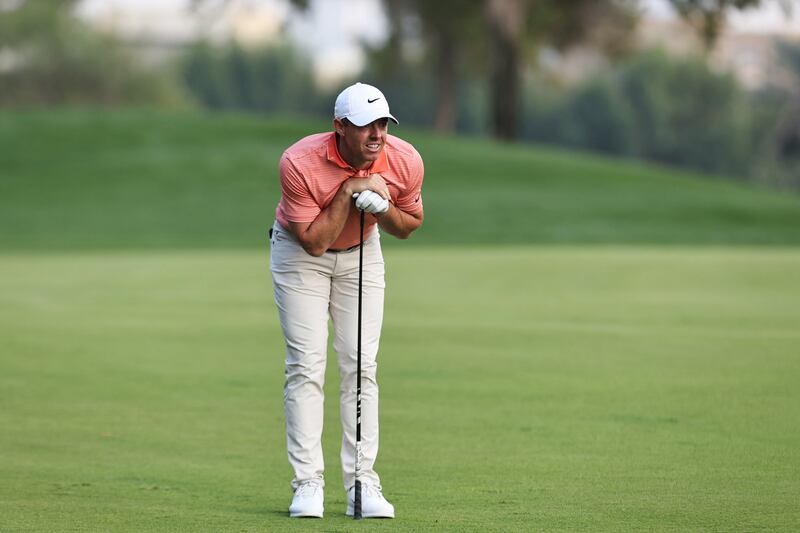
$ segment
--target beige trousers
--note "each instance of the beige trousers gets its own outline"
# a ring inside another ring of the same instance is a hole
[[[320,257],[310,256],[288,231],[276,222],[272,232],[270,262],[275,300],[286,345],[284,398],[288,457],[294,471],[293,488],[308,480],[323,480],[324,465],[321,441],[323,426],[323,394],[328,336],[328,318],[332,321],[334,337],[333,347],[337,354],[340,379],[340,415],[342,427],[341,461],[345,491],[354,484],[356,406],[358,277],[359,251],[329,252]],[[363,265],[362,328],[362,444],[361,481],[380,486],[380,480],[373,467],[378,451],[378,386],[376,380],[376,360],[382,323],[384,295],[384,262],[377,227],[369,236],[365,236]]]

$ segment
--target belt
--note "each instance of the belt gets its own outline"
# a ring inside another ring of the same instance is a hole
[[[330,252],[331,253],[340,253],[349,252],[355,250],[359,248],[358,244],[351,247],[343,249],[328,249],[327,248],[326,253]]]

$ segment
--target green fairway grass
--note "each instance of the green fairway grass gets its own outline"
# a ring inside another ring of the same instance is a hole
[[[572,152],[391,129],[418,146],[426,165],[424,226],[407,242],[385,237],[388,288],[379,370],[381,389],[381,452],[376,466],[398,519],[357,523],[347,518],[339,464],[338,376],[331,352],[326,385],[326,514],[324,520],[291,520],[286,515],[291,496],[282,407],[283,344],[271,292],[266,234],[279,196],[277,161],[283,149],[304,135],[330,127],[323,122],[190,112],[51,110],[0,112],[0,532],[13,531],[798,531],[800,520],[800,197],[722,179]]]
[[[291,474],[285,455],[282,409],[283,348],[271,295],[266,250],[6,253],[0,259],[0,531],[756,531],[792,531],[800,528],[797,496],[800,492],[800,329],[800,250],[751,248],[563,247],[410,248],[387,250],[387,309],[380,360],[382,445],[378,465],[387,495],[397,507],[397,520],[355,522],[345,518],[339,466],[336,364],[329,364],[324,445],[327,462],[326,517],[322,520],[290,520],[286,515]]]
[[[279,195],[277,164],[282,151],[301,136],[331,129],[330,123],[219,114],[138,112],[63,111],[5,112],[0,115],[0,248],[17,250],[249,248],[263,246]],[[479,139],[441,138],[397,126],[390,131],[414,142],[425,160],[425,229],[408,242],[412,245],[526,243],[800,244],[800,197],[737,184],[727,180],[571,152],[520,145],[503,145]]]

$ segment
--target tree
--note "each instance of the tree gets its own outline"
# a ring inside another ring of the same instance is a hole
[[[757,7],[761,4],[762,0],[670,0],[673,7],[681,17],[698,32],[707,50],[712,49],[717,40],[724,25],[727,14],[731,9],[745,9]],[[788,0],[783,0],[783,4],[788,6]]]
[[[525,22],[529,8],[529,2],[525,0],[487,0],[486,9],[486,18],[491,51],[489,76],[491,105],[491,126],[493,134],[499,138],[509,140],[517,137],[519,130],[518,124],[521,111],[521,84],[522,42]]]
[[[16,2],[5,2],[0,5],[0,46],[12,48],[30,44],[33,40],[41,42],[45,41],[56,32],[59,26],[65,24],[78,0],[21,0]]]
[[[535,53],[542,44],[549,44],[562,50],[581,42],[589,42],[610,54],[617,55],[625,49],[636,22],[636,2],[623,0],[486,0],[486,16],[491,52],[490,70],[492,126],[492,132],[498,138],[510,140],[517,138],[519,131],[519,118],[523,112],[520,98],[523,72],[528,64],[527,55]]]
[[[732,75],[714,73],[701,58],[674,59],[663,52],[652,52],[641,55],[624,67],[619,74],[619,84],[624,100],[631,106],[636,144],[634,153],[646,159],[709,171],[740,175],[746,173],[751,154],[748,137],[751,125],[751,118],[740,87]]]
[[[529,59],[544,42],[562,49],[587,39],[614,53],[622,49],[635,20],[633,0],[452,0],[448,2],[432,2],[421,0],[385,0],[384,4],[392,27],[386,49],[401,50],[404,39],[421,39],[431,60],[429,64],[435,79],[436,104],[434,113],[436,128],[441,131],[453,131],[457,88],[470,69],[488,80],[490,124],[492,133],[498,138],[511,139],[517,138],[522,111],[521,88]],[[407,24],[409,17],[418,20],[422,30],[421,35],[407,35],[414,24]]]
[[[246,50],[233,42],[219,47],[201,41],[190,48],[183,59],[180,70],[183,80],[191,94],[202,104],[213,109],[234,109],[264,112],[286,112],[311,113],[329,109],[327,98],[323,103],[320,95],[315,91],[311,72],[307,62],[300,59],[293,49],[287,46],[280,46]]]
[[[436,130],[442,132],[452,132],[456,125],[457,96],[459,81],[469,66],[465,62],[473,63],[480,58],[483,40],[482,29],[482,0],[451,0],[447,2],[434,2],[423,0],[385,0],[384,4],[390,23],[390,36],[385,46],[386,51],[384,71],[397,64],[403,64],[402,51],[404,40],[423,39],[428,57],[427,65],[434,80],[435,103],[433,124]],[[416,30],[418,25],[421,35],[408,35]]]
[[[793,91],[788,95],[784,108],[779,117],[771,136],[771,143],[776,154],[779,158],[800,160],[800,45],[794,44],[784,41],[777,44],[782,61],[790,75],[794,78]]]
[[[468,55],[463,48],[475,42],[475,35],[464,31],[464,25],[475,20],[477,14],[482,14],[485,24],[485,35],[489,51],[486,67],[489,89],[490,128],[494,136],[509,140],[517,138],[519,131],[519,118],[522,114],[521,91],[525,71],[532,62],[528,60],[544,43],[562,49],[587,41],[615,57],[628,51],[631,35],[637,20],[638,0],[460,0],[456,5],[452,2],[426,2],[422,0],[384,0],[395,30],[402,25],[400,17],[412,11],[422,20],[427,47],[433,50],[438,59],[433,62],[437,89],[436,123],[439,130],[451,130],[455,80],[460,77],[458,57]],[[699,30],[708,47],[714,43],[729,9],[746,9],[761,4],[761,0],[670,0],[677,12]]]
[[[770,115],[769,126],[764,137],[761,153],[761,164],[758,170],[758,178],[762,181],[775,185],[800,189],[800,45],[780,40],[777,44],[780,58],[789,82],[785,87],[772,86],[767,90],[773,94],[774,102]]]

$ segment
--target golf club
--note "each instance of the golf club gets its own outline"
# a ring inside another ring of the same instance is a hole
[[[356,395],[356,433],[355,456],[355,481],[353,517],[357,520],[362,518],[360,469],[361,469],[361,354],[362,294],[363,249],[364,235],[364,226],[365,214],[363,210],[360,213],[360,232],[358,286],[357,333],[357,372]]]

